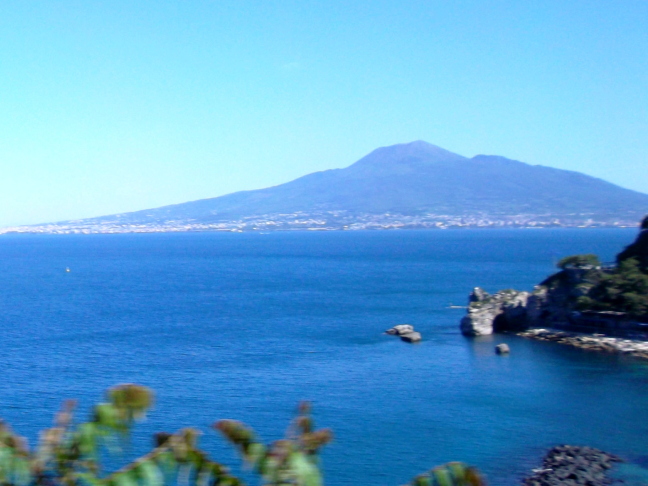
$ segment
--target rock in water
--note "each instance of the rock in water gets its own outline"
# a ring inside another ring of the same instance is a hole
[[[495,349],[496,354],[502,355],[503,354],[509,354],[510,350],[509,346],[505,343],[501,343],[496,346]]]
[[[414,329],[412,325],[406,324],[399,324],[388,330],[384,332],[388,333],[386,334],[401,336],[404,334],[410,333],[414,332]]]
[[[542,468],[534,469],[533,475],[521,481],[523,486],[583,485],[596,486],[604,486],[612,483],[605,473],[612,467],[612,463],[622,461],[618,457],[594,448],[563,445],[552,448],[544,458]]]
[[[400,335],[401,340],[412,343],[421,341],[422,338],[420,333],[416,332],[409,332],[411,333],[407,333]]]
[[[403,341],[408,342],[417,342],[422,340],[421,334],[415,331],[413,326],[408,324],[400,324],[402,325],[397,325],[390,329],[384,332],[388,333],[387,334],[399,336]]]
[[[460,324],[461,333],[467,336],[478,336],[493,334],[493,321],[497,314],[494,315],[491,309],[485,309],[480,312],[471,312],[469,308],[469,314],[463,317]]]

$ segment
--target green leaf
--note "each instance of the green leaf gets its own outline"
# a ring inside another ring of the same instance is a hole
[[[255,442],[249,445],[246,451],[245,455],[245,459],[249,462],[254,465],[258,464],[261,459],[265,457],[266,451],[265,446],[260,443]]]
[[[322,479],[318,468],[308,459],[304,453],[300,452],[294,452],[290,455],[288,463],[291,470],[298,482],[299,486],[322,486]]]
[[[119,420],[119,413],[115,406],[109,403],[99,403],[95,408],[95,417],[97,422],[102,426],[114,429],[118,428]]]
[[[76,475],[78,479],[82,480],[82,481],[91,486],[103,486],[105,482],[96,477],[94,474],[85,472],[87,473],[79,473]]]
[[[82,455],[95,457],[97,453],[97,449],[98,429],[96,423],[90,422],[79,425],[78,431],[78,438],[80,451]]]
[[[221,481],[217,483],[218,485],[219,486],[236,486],[243,485],[243,484],[238,478],[231,476],[225,476]]]
[[[277,475],[279,465],[277,460],[273,457],[266,456],[266,458],[258,462],[258,472],[266,479],[271,482],[274,481]]]
[[[463,485],[466,481],[466,465],[462,463],[458,462],[452,462],[447,464],[446,468],[447,467],[451,474],[455,484]]]
[[[138,475],[141,479],[143,483],[143,486],[163,486],[164,482],[164,478],[160,470],[155,463],[151,460],[142,462],[137,466],[136,470]]]
[[[0,479],[2,483],[6,482],[6,474],[10,469],[11,461],[13,454],[11,450],[7,447],[0,447]]]
[[[19,457],[14,457],[13,465],[13,469],[14,481],[17,486],[25,486],[29,485],[32,481],[32,477],[31,472],[29,461],[27,459]]]
[[[120,473],[114,476],[113,481],[114,486],[138,486],[137,480],[128,472]]]
[[[425,474],[417,476],[414,480],[413,483],[414,486],[432,486],[432,480],[429,475]]]
[[[449,471],[443,467],[439,467],[432,470],[433,476],[439,486],[453,486],[453,481]]]
[[[164,451],[166,452],[159,453],[156,458],[157,465],[160,467],[165,474],[169,474],[175,470],[178,464],[174,456],[173,452],[169,451]]]

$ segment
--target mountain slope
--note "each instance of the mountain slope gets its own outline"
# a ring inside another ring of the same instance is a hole
[[[421,141],[378,148],[347,168],[313,173],[284,184],[264,189],[239,192],[223,196],[148,210],[85,220],[89,223],[115,222],[133,224],[164,224],[171,221],[209,223],[270,215],[300,213],[307,215],[342,211],[351,214],[378,214],[420,215],[428,213],[459,216],[481,215],[504,216],[527,214],[561,217],[579,215],[583,218],[600,219],[621,218],[636,221],[648,210],[648,195],[622,188],[608,182],[576,172],[531,165],[497,156],[479,155],[470,159]]]

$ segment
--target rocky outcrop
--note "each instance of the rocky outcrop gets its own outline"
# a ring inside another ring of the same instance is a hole
[[[403,341],[412,343],[421,341],[422,337],[420,333],[415,331],[413,326],[408,324],[401,324],[395,326],[392,328],[385,331],[387,334],[399,336]]]
[[[491,295],[478,287],[473,290],[469,297],[469,303],[466,316],[462,318],[460,325],[461,333],[467,336],[477,336],[503,332],[520,332],[530,328],[548,327],[575,332],[588,332],[640,338],[648,341],[648,320],[638,321],[622,312],[600,311],[579,311],[577,306],[578,298],[584,295],[600,280],[604,270],[593,268],[588,269],[568,268],[553,275],[544,281],[531,292],[518,291],[509,289],[500,291]]]
[[[501,343],[496,346],[495,349],[496,354],[502,355],[505,354],[509,354],[510,352],[510,347],[505,343]]]
[[[641,222],[641,230],[635,242],[617,255],[617,264],[601,265],[595,255],[575,255],[564,258],[558,264],[561,270],[547,278],[530,292],[503,290],[491,295],[482,288],[475,287],[469,296],[467,313],[461,321],[460,328],[463,334],[469,336],[487,335],[498,332],[520,332],[530,328],[548,327],[571,332],[598,333],[648,340],[648,296],[645,290],[648,279],[648,216]]]
[[[490,297],[490,294],[483,289],[479,287],[475,287],[469,297],[469,304],[473,302],[482,302],[486,300]]]
[[[541,468],[534,469],[532,475],[522,481],[522,486],[535,486],[578,485],[601,486],[612,484],[612,480],[607,477],[607,471],[612,467],[614,462],[621,462],[620,458],[616,456],[591,447],[583,447],[563,445],[550,449],[544,459]]]
[[[401,336],[401,335],[409,333],[414,332],[414,329],[412,325],[406,324],[399,324],[401,325],[397,325],[392,328],[385,331],[386,334],[393,335]]]
[[[648,342],[642,340],[638,340],[610,337],[598,334],[592,335],[584,335],[575,333],[560,331],[554,331],[546,329],[531,329],[526,331],[518,333],[519,336],[532,339],[556,343],[570,346],[592,351],[629,355],[634,357],[648,360]]]
[[[468,314],[461,321],[461,331],[464,335],[473,336],[486,335],[507,330],[523,329],[527,328],[527,303],[531,294],[527,292],[520,292],[510,289],[501,291],[491,295],[476,286],[469,298]]]

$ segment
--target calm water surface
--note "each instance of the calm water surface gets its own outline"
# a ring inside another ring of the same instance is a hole
[[[323,455],[327,485],[398,485],[436,464],[459,459],[478,466],[494,485],[514,485],[531,468],[537,466],[544,449],[559,443],[588,444],[620,455],[648,467],[648,366],[636,361],[510,337],[467,339],[458,334],[458,323],[465,310],[448,308],[449,304],[463,305],[472,287],[530,289],[551,272],[558,257],[576,253],[596,253],[607,261],[634,238],[636,230],[489,230],[232,234],[207,233],[136,235],[3,236],[0,240],[0,327],[2,331],[0,397],[0,415],[34,443],[39,429],[48,426],[63,398],[78,398],[85,409],[101,398],[104,389],[119,382],[139,382],[157,390],[157,403],[147,422],[137,425],[135,440],[144,451],[152,432],[194,425],[205,432],[201,442],[216,460],[239,464],[231,449],[208,426],[219,418],[236,418],[251,424],[266,441],[281,438],[299,400],[312,399],[318,425],[333,428],[336,438]],[[410,346],[381,332],[397,323],[410,323],[423,333],[424,342]],[[497,357],[492,348],[498,342],[510,343],[512,355]]]

